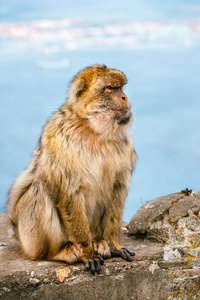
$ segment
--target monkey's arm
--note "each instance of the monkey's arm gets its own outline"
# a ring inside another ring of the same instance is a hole
[[[91,234],[86,213],[85,206],[85,202],[84,195],[79,191],[77,191],[73,194],[62,197],[57,205],[57,209],[59,210],[60,215],[63,226],[64,231],[68,240],[74,243],[79,243],[88,246],[91,244]]]
[[[124,176],[126,174],[122,173],[124,174],[119,174],[118,178],[117,178],[114,186],[113,193],[112,201],[109,206],[103,220],[103,226],[104,230],[103,235],[103,239],[107,241],[110,246],[111,250],[111,255],[116,256],[121,256],[123,259],[131,261],[132,257],[131,256],[135,255],[135,253],[125,248],[119,244],[119,240],[120,224],[123,211],[128,188],[127,184],[125,183]]]

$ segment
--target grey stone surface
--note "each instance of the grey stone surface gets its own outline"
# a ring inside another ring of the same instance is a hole
[[[162,221],[167,214],[169,222],[177,222],[180,218],[188,215],[188,210],[191,209],[195,212],[199,212],[200,208],[200,192],[194,193],[192,195],[188,195],[181,193],[176,193],[156,198],[144,204],[133,216],[127,227],[130,234],[134,234],[138,235],[147,233],[154,222]]]
[[[185,196],[184,195],[184,194],[179,193],[175,193],[175,194],[168,195],[156,198],[144,204],[133,216],[127,228],[128,228],[129,233],[134,234],[143,234],[147,232],[147,231],[150,227],[151,223],[156,221],[162,219],[164,216],[169,210],[171,206]]]
[[[179,220],[180,218],[188,215],[188,210],[193,208],[197,208],[196,212],[197,211],[199,211],[200,207],[200,199],[194,196],[185,196],[185,197],[181,199],[176,203],[169,208],[169,221],[171,222],[175,222]]]

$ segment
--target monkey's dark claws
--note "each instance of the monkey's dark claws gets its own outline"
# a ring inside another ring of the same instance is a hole
[[[90,264],[88,260],[84,261],[84,263],[86,271],[89,271],[90,269]]]
[[[125,260],[132,261],[132,258],[129,253],[125,250],[121,251],[119,251],[119,256],[123,258]]]
[[[94,275],[96,270],[95,269],[95,264],[94,260],[91,260],[90,263],[90,270],[91,274],[93,274]]]
[[[135,256],[135,252],[132,251],[126,248],[123,249],[126,250],[131,256]]]
[[[121,257],[126,260],[128,261],[132,261],[133,260],[132,256],[136,255],[135,254],[134,252],[129,250],[130,249],[124,248],[124,249],[120,251],[121,250],[115,250],[112,248],[111,247],[111,252],[112,256],[117,257]]]
[[[104,261],[102,257],[99,255],[96,259],[92,260],[94,259],[86,260],[84,260],[84,263],[86,271],[91,271],[89,272],[93,275],[96,273],[100,274],[101,273],[102,273],[101,265],[103,265]]]
[[[115,252],[114,248],[110,248],[111,255],[113,255],[114,251]]]
[[[101,272],[101,264],[99,259],[98,258],[95,262],[96,273],[97,272],[99,275]]]
[[[99,254],[97,257],[99,260],[101,265],[105,264],[104,263],[104,260]]]

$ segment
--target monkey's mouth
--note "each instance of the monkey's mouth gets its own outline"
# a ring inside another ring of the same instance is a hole
[[[128,110],[120,110],[118,111],[117,111],[114,117],[114,122],[115,122],[119,125],[124,125],[128,124],[132,117],[132,114],[130,110],[126,111]]]
[[[119,125],[125,125],[129,123],[129,122],[132,118],[131,107],[123,108],[119,108],[115,106],[114,107],[110,107],[105,105],[102,105],[96,109],[89,114],[88,115],[88,116],[90,120],[93,124],[97,124],[99,121],[100,125],[102,122],[111,123]]]

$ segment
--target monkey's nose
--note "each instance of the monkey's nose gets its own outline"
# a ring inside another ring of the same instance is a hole
[[[123,109],[127,107],[128,107],[128,100],[126,96],[127,95],[123,95],[122,97],[121,95],[121,100],[120,101],[123,108]]]

